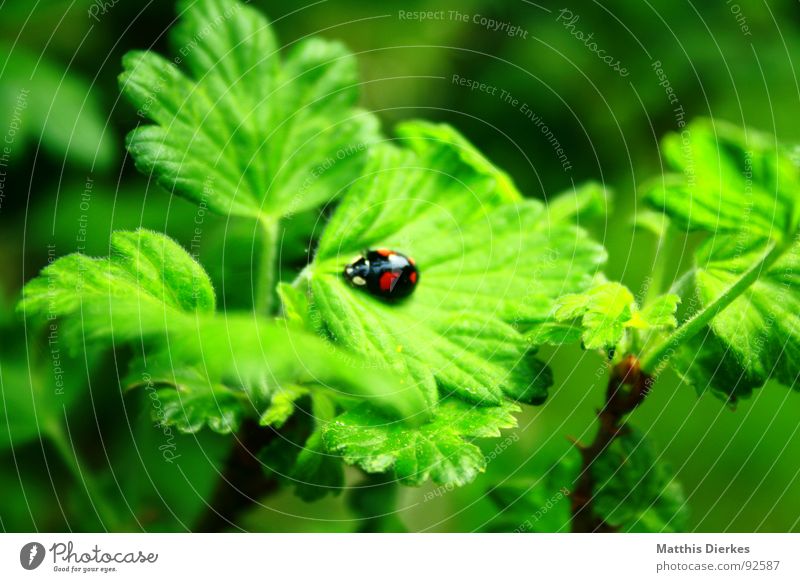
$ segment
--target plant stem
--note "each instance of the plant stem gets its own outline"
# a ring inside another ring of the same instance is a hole
[[[652,387],[652,378],[643,372],[637,359],[633,355],[629,355],[613,368],[607,389],[605,404],[598,414],[599,427],[593,441],[588,447],[576,443],[582,455],[582,469],[575,487],[570,496],[572,504],[572,531],[585,533],[594,532],[614,532],[614,528],[597,516],[592,508],[595,484],[591,467],[625,429],[624,418],[642,403]]]
[[[259,426],[257,422],[250,420],[245,423],[237,434],[236,443],[226,462],[216,488],[205,512],[198,521],[194,532],[220,532],[235,526],[240,516],[262,498],[278,490],[279,482],[273,477],[269,477],[265,474],[263,465],[258,458],[258,454],[263,448],[277,437],[277,433],[272,429]]]
[[[363,480],[351,490],[348,499],[349,508],[360,518],[358,533],[399,533],[407,531],[396,514],[396,509],[399,486],[397,480],[392,475],[383,473],[375,474],[366,473]]]
[[[108,531],[116,532],[125,531],[122,526],[123,520],[119,518],[109,502],[103,497],[101,488],[96,482],[90,471],[82,470],[77,458],[77,453],[72,446],[58,421],[47,426],[47,435],[50,441],[69,470],[77,484],[82,485],[90,504]]]
[[[257,313],[268,316],[273,314],[274,305],[278,251],[279,222],[269,217],[261,217],[259,221],[262,238],[262,245],[255,291],[254,305]]]
[[[672,285],[669,290],[669,293],[672,293],[682,297],[687,286],[694,276],[696,272],[696,268],[692,268],[687,271],[676,281]]]
[[[727,290],[679,327],[661,343],[642,356],[641,366],[643,370],[656,375],[661,371],[678,347],[702,331],[711,320],[740,296],[780,257],[785,250],[785,245],[773,242],[760,260],[748,270]]]
[[[672,247],[668,248],[665,232],[662,231],[658,236],[656,246],[656,250],[654,259],[655,263],[654,269],[649,281],[647,291],[644,300],[644,305],[648,304],[654,299],[660,295],[667,266],[669,262],[667,259],[672,256]]]

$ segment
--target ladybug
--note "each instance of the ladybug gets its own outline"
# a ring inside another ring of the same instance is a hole
[[[411,258],[392,250],[380,248],[368,251],[346,266],[343,273],[346,280],[353,286],[366,289],[370,294],[390,301],[404,298],[410,295],[416,287],[419,280],[419,274],[415,261]]]

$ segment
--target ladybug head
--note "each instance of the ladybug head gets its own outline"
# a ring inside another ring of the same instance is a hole
[[[368,259],[363,256],[359,256],[344,268],[344,276],[347,281],[356,286],[361,287],[366,286],[370,271],[370,264]]]

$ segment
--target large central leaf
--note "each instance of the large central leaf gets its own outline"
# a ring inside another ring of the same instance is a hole
[[[301,279],[308,281],[309,297],[283,293],[286,317],[302,321],[376,365],[383,374],[426,394],[433,417],[415,428],[390,420],[367,404],[349,410],[322,428],[325,447],[370,472],[392,471],[404,483],[418,484],[429,478],[452,486],[467,483],[485,469],[485,459],[471,439],[498,436],[500,429],[514,427],[512,400],[540,404],[551,382],[550,369],[532,356],[531,345],[521,332],[547,319],[559,295],[585,290],[605,256],[604,250],[568,222],[566,213],[554,219],[538,201],[523,200],[506,174],[497,169],[451,127],[414,122],[400,127],[398,144],[376,146],[361,178],[353,184],[335,212],[321,238],[315,259]],[[342,274],[346,264],[369,248],[388,247],[415,259],[421,276],[413,294],[400,302],[388,303],[348,284]]]
[[[387,145],[377,148],[362,177],[349,191],[324,232],[311,271],[312,308],[333,340],[365,355],[408,382],[422,387],[432,403],[450,394],[483,405],[500,403],[505,395],[530,402],[543,399],[548,378],[541,365],[527,355],[529,347],[517,329],[547,318],[556,297],[585,288],[604,257],[604,250],[569,224],[551,222],[541,203],[522,200],[506,179],[450,128],[412,122],[399,129],[405,149]],[[401,303],[389,304],[349,286],[341,275],[344,266],[366,248],[387,247],[414,257],[420,270],[420,282],[413,295]]]

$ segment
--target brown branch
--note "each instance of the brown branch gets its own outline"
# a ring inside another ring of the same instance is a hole
[[[273,477],[269,477],[265,474],[263,465],[258,459],[258,453],[277,436],[276,432],[269,428],[260,427],[256,421],[246,421],[237,436],[237,442],[226,462],[221,476],[208,507],[195,526],[194,532],[218,532],[235,527],[238,519],[244,511],[250,508],[262,498],[278,489],[280,483]]]
[[[638,359],[632,355],[628,355],[612,369],[603,408],[598,412],[598,430],[592,443],[586,447],[576,442],[582,456],[582,469],[571,497],[573,532],[612,532],[616,530],[595,513],[592,506],[595,485],[592,472],[593,464],[613,442],[616,438],[626,430],[623,419],[644,401],[652,386],[652,377],[642,371]]]

